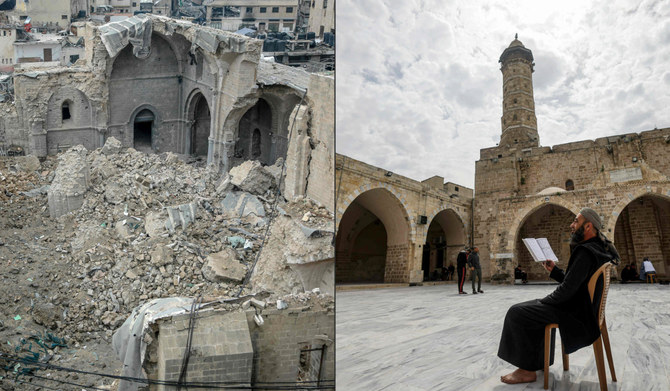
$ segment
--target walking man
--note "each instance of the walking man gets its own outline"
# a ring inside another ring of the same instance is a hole
[[[463,286],[465,278],[466,272],[467,258],[470,250],[464,251],[460,251],[457,257],[457,262],[458,284],[458,288],[459,294],[468,294],[463,291]]]
[[[482,274],[480,262],[478,252],[479,252],[478,247],[474,247],[471,254],[469,256],[467,261],[469,268],[470,266],[472,283],[473,294],[484,293],[481,289],[481,284]],[[478,279],[478,283],[477,290],[475,290],[475,277],[479,278]]]

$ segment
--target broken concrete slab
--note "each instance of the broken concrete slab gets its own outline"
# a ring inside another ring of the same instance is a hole
[[[202,270],[203,277],[207,280],[213,282],[240,282],[244,280],[246,273],[246,267],[237,260],[237,254],[232,248],[224,248],[223,251],[209,255],[206,259],[206,263]]]
[[[57,217],[80,208],[84,201],[84,195],[90,185],[89,171],[86,159],[86,150],[81,144],[72,148],[59,157],[59,163],[55,173],[55,176],[48,192],[48,201],[50,216],[53,218]]]
[[[248,193],[236,192],[229,192],[221,202],[220,205],[227,217],[245,217],[250,215],[254,215],[260,217],[265,217],[265,210],[262,203],[254,196]]]
[[[120,152],[123,146],[122,146],[121,142],[114,137],[110,137],[105,140],[105,143],[101,151],[104,155],[109,155],[116,154]]]
[[[252,194],[261,195],[265,194],[271,187],[275,186],[275,179],[272,173],[267,170],[259,161],[246,161],[241,164],[231,169],[229,173],[231,177],[231,183],[244,191]]]

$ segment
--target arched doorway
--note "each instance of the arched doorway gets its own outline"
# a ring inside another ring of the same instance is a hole
[[[152,146],[153,136],[153,128],[155,117],[153,112],[148,109],[144,109],[135,116],[134,123],[133,146],[136,150],[146,152],[152,152],[153,150]]]
[[[662,196],[650,195],[645,195],[631,201],[620,213],[616,222],[614,234],[614,243],[621,257],[621,269],[626,264],[634,263],[638,272],[643,258],[648,257],[659,275],[667,275],[666,271],[670,269],[670,200]]]
[[[465,247],[466,239],[464,225],[457,214],[452,210],[442,210],[434,217],[429,226],[426,235],[426,240],[424,247],[422,262],[424,281],[441,279],[441,272],[442,267],[448,267],[451,262],[455,265],[456,257],[459,251]]]
[[[409,274],[409,225],[406,213],[402,205],[394,195],[385,189],[372,189],[358,196],[348,207],[342,216],[336,236],[336,283],[369,283],[392,282],[408,282]]]
[[[244,160],[257,160],[266,165],[272,165],[275,161],[272,156],[272,126],[273,114],[270,105],[263,99],[259,99],[257,103],[246,112],[242,117],[239,122],[237,142],[235,146],[235,157]]]
[[[534,261],[526,247],[522,241],[523,238],[547,238],[559,261],[564,263],[559,265],[564,270],[567,266],[567,261],[569,260],[570,252],[569,246],[571,235],[570,225],[575,218],[575,214],[569,210],[561,206],[553,204],[546,204],[532,212],[525,218],[518,231],[515,242],[515,258],[523,270],[527,272],[529,280],[544,281],[549,281],[548,274],[541,264]]]
[[[192,111],[188,114],[192,116],[191,137],[191,147],[190,154],[197,156],[207,156],[208,152],[211,121],[211,116],[209,107],[206,100],[202,94],[198,93],[192,100]]]

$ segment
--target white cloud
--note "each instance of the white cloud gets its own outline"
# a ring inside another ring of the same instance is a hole
[[[517,32],[525,46],[533,51],[536,63],[534,77],[536,112],[541,145],[550,145],[670,126],[670,117],[666,109],[670,104],[670,71],[670,4],[662,1],[618,1],[602,0],[593,2],[483,1],[378,0],[364,1],[339,0],[337,7],[337,148],[340,153],[418,180],[437,175],[466,186],[474,187],[474,168],[480,149],[495,146],[501,134],[502,82],[498,58]]]

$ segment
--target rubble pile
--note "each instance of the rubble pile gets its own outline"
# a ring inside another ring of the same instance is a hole
[[[122,149],[117,141],[110,138],[105,147],[92,151],[76,146],[56,158],[50,156],[42,162],[28,155],[26,164],[17,167],[17,157],[0,161],[0,259],[0,343],[26,333],[39,334],[47,330],[63,339],[71,347],[98,349],[95,357],[79,352],[73,360],[101,360],[96,364],[115,361],[109,345],[113,333],[126,319],[134,308],[152,299],[167,297],[231,297],[252,292],[253,284],[239,292],[265,238],[276,193],[278,167],[265,168],[256,162],[248,162],[222,176],[212,169],[188,163],[189,157],[172,153],[146,154],[130,148]],[[323,207],[305,198],[289,204],[281,196],[277,206],[283,220],[298,220],[309,235],[327,233],[321,240],[331,249],[333,215]],[[287,268],[284,253],[273,250],[264,255],[264,264],[274,264],[276,270]],[[301,293],[293,278],[289,288],[279,287],[278,292]],[[51,357],[66,361],[65,348],[55,348]],[[297,254],[298,250],[290,244],[291,238],[282,237],[277,239]],[[273,285],[264,280],[263,289],[274,291]]]

